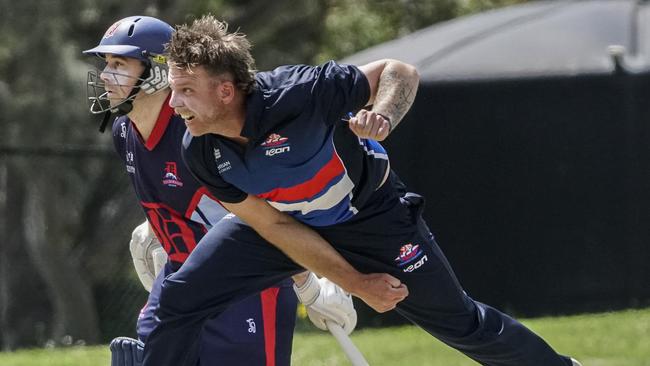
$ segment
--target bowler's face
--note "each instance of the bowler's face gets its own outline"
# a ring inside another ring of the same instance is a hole
[[[169,72],[169,81],[172,92],[169,104],[184,120],[189,132],[194,136],[199,136],[208,133],[219,133],[219,120],[224,112],[224,107],[217,96],[217,90],[216,86],[218,83],[213,76],[208,73],[202,66],[194,67],[190,69],[170,65]]]

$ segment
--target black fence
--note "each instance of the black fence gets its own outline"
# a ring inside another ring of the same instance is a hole
[[[549,314],[585,312],[648,305],[650,296],[650,162],[650,74],[614,76],[610,75],[421,85],[414,107],[387,144],[393,167],[411,188],[427,198],[426,219],[469,294],[475,298],[519,315],[533,316]]]

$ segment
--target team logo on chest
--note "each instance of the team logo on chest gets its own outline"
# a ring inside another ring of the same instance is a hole
[[[176,162],[165,162],[164,173],[162,183],[169,187],[182,187],[183,183],[178,176],[177,170],[177,166]]]
[[[270,157],[275,155],[284,153],[290,151],[290,144],[287,137],[283,137],[278,134],[272,133],[267,138],[264,143],[259,145],[265,150],[265,155]]]

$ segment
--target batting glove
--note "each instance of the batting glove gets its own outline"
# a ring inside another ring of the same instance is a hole
[[[133,230],[132,237],[129,246],[136,272],[144,288],[150,293],[155,279],[158,274],[162,269],[167,261],[167,255],[161,245],[151,228],[147,220]]]
[[[313,273],[310,273],[306,281],[301,286],[293,285],[298,298],[306,307],[308,316],[312,323],[321,330],[328,330],[326,321],[330,321],[340,325],[347,334],[350,334],[355,328],[357,321],[357,314],[354,308],[351,295],[332,282],[325,278],[318,279]]]

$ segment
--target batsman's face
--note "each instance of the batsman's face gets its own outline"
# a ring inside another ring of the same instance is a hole
[[[108,98],[112,107],[119,104],[128,97],[137,81],[142,74],[145,68],[141,61],[133,58],[129,58],[110,54],[106,54],[105,57],[106,64],[100,76],[105,85],[104,86]]]
[[[184,120],[189,132],[194,136],[198,136],[210,133],[220,133],[220,121],[222,121],[225,114],[225,106],[219,97],[218,88],[219,81],[213,76],[208,73],[202,66],[193,67],[189,69],[170,65],[168,77],[170,86],[172,92],[169,104]]]

